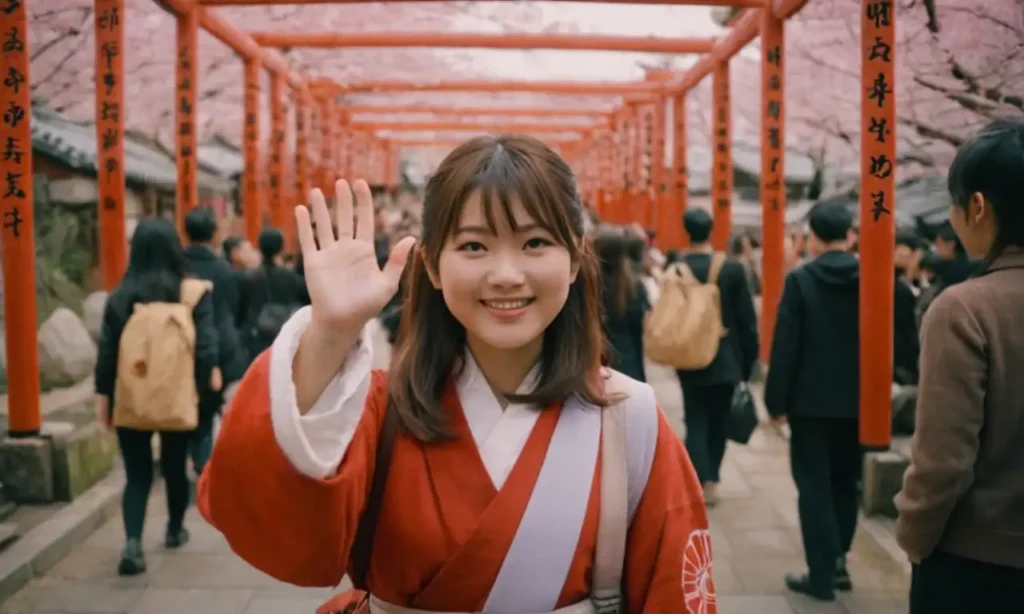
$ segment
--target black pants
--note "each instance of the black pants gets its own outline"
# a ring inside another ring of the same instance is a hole
[[[837,567],[837,560],[849,552],[855,532],[858,512],[858,481],[862,462],[857,419],[803,418],[795,417],[789,420],[791,433],[790,446],[791,470],[798,493],[798,507],[803,544],[811,582],[821,586],[831,586]]]
[[[937,551],[917,565],[913,566],[910,594],[910,614],[961,614],[975,612],[989,614],[1018,614],[1024,607],[1024,569],[1001,566],[961,557],[951,554]]]
[[[122,502],[123,519],[126,537],[130,539],[141,539],[145,522],[146,510],[153,479],[154,464],[152,452],[152,443],[153,432],[118,428],[117,435],[126,475],[126,484]],[[186,473],[186,463],[191,432],[160,432],[160,470],[165,482],[169,517],[167,532],[177,532],[182,526],[189,499],[190,486]]]
[[[707,386],[682,385],[684,405],[684,421],[686,428],[685,445],[699,479],[703,483],[720,481],[720,469],[726,449],[726,427],[735,386],[734,384],[716,384]]]

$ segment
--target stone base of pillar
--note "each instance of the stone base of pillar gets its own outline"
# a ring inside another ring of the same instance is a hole
[[[870,452],[865,454],[864,463],[862,504],[865,515],[874,515],[878,514],[895,518],[897,514],[893,500],[895,496],[901,489],[904,472],[909,464],[909,459],[903,454],[897,451],[890,450],[882,452]]]
[[[117,451],[116,437],[95,421],[91,402],[56,412],[45,419],[39,437],[7,438],[0,441],[0,481],[5,499],[19,503],[38,503],[68,502],[74,500],[107,475],[113,466]]]

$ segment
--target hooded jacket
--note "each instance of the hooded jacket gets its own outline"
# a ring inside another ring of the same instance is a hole
[[[859,260],[850,252],[828,251],[790,272],[785,280],[772,341],[769,371],[765,389],[765,403],[770,414],[774,416],[833,418],[857,418],[859,402]]]

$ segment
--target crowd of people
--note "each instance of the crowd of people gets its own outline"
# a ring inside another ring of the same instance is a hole
[[[301,585],[335,586],[347,572],[360,592],[343,594],[323,611],[471,611],[596,612],[611,602],[630,612],[714,612],[712,569],[705,506],[723,505],[717,490],[737,388],[759,376],[758,309],[762,277],[756,236],[738,235],[721,254],[710,244],[715,219],[701,208],[683,214],[689,247],[662,255],[643,227],[605,225],[580,203],[572,172],[556,154],[533,138],[478,138],[455,149],[428,181],[419,215],[374,203],[365,182],[339,182],[333,216],[318,191],[296,213],[300,254],[289,264],[281,231],[265,228],[255,246],[236,236],[217,243],[217,221],[211,209],[195,209],[186,216],[184,245],[170,222],[146,219],[132,237],[129,269],[106,305],[96,377],[101,419],[115,425],[121,334],[137,303],[179,301],[181,280],[195,276],[212,284],[193,309],[198,422],[191,432],[161,431],[160,463],[168,494],[167,548],[189,540],[182,520],[191,497],[242,558],[278,579]],[[1024,168],[1024,125],[997,121],[966,144],[950,171],[950,223],[926,235],[901,229],[897,236],[893,393],[914,389],[913,455],[898,505],[900,542],[914,565],[911,612],[1012,611],[1024,596],[1024,493],[1018,478],[1024,470],[1024,424],[1014,371],[1024,363],[1024,221],[1019,204]],[[856,531],[862,459],[858,428],[860,326],[856,219],[844,205],[822,202],[787,240],[787,267],[764,384],[764,402],[773,422],[786,424],[807,568],[784,577],[788,589],[828,602],[854,585],[845,563]],[[714,351],[704,360],[675,363],[684,401],[686,440],[680,443],[645,383],[651,313],[666,298],[672,274],[716,289]],[[119,571],[131,575],[146,570],[140,539],[153,472],[152,432],[116,428],[127,477],[123,508],[126,544]],[[365,324],[380,321],[394,350],[387,372],[375,370]],[[213,448],[213,421],[230,401],[217,442]],[[200,478],[198,492],[189,494],[188,457]]]

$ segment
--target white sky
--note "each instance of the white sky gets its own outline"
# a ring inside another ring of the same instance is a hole
[[[617,35],[672,37],[716,37],[724,31],[712,19],[710,7],[692,6],[630,5],[581,2],[537,2],[543,25],[558,25],[557,31],[567,30],[562,24],[571,24],[572,32]],[[611,81],[643,79],[643,71],[639,63],[656,64],[667,56],[658,54],[588,51],[544,51],[472,50],[473,67],[485,72],[493,79],[505,79]],[[500,31],[500,24],[462,14],[451,24],[451,29],[462,31]],[[684,68],[698,56],[681,56],[672,67]]]

